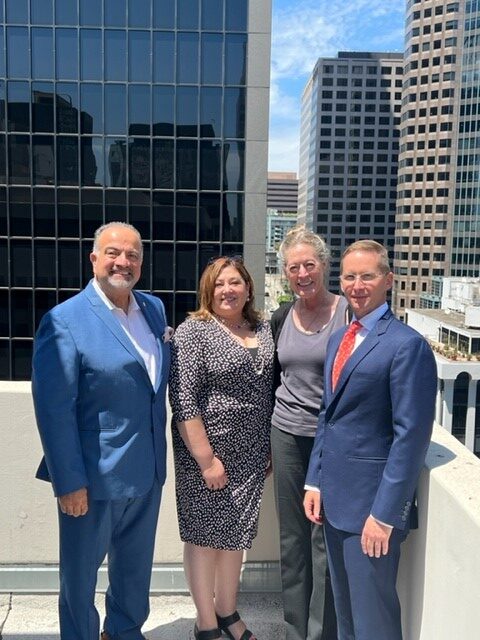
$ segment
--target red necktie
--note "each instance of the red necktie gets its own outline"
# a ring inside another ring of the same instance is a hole
[[[353,321],[350,325],[344,335],[338,349],[333,366],[332,377],[332,388],[334,391],[344,365],[352,353],[354,347],[356,335],[363,325],[357,321]]]

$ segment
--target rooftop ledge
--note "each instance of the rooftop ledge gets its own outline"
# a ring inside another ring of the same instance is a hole
[[[480,555],[477,550],[480,537],[480,461],[443,428],[436,426],[418,488],[420,528],[409,535],[403,549],[398,585],[403,607],[404,640],[472,640],[480,635]],[[2,513],[0,528],[0,593],[42,593],[55,591],[57,587],[57,532],[55,504],[48,484],[33,480],[41,452],[34,422],[29,382],[0,382],[0,414],[3,418],[0,433],[0,450],[3,454],[0,469],[0,506]],[[278,592],[278,539],[271,484],[269,480],[263,502],[259,535],[252,550],[246,553],[242,584],[243,592]],[[174,498],[173,472],[169,458],[169,476],[163,495],[152,585],[154,593],[167,591],[179,593],[186,591],[181,566],[182,550],[177,531]],[[98,587],[103,588],[106,578],[102,571]]]

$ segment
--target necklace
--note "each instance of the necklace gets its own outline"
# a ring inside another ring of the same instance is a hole
[[[234,329],[240,329],[249,326],[249,322],[244,318],[238,323],[231,322],[225,318],[221,317],[223,316],[214,315],[214,318],[220,323],[226,327],[231,330]]]
[[[330,313],[327,322],[323,324],[320,328],[316,329],[311,329],[311,328],[325,310],[325,306],[322,305],[307,324],[303,323],[302,312],[303,307],[300,302],[297,308],[297,314],[299,318],[303,332],[307,334],[311,334],[320,333],[330,321],[334,310],[330,309]]]

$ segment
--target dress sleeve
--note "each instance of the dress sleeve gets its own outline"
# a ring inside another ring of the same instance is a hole
[[[170,377],[169,378],[169,397],[175,423],[188,420],[200,415],[200,399],[206,378],[205,371],[203,324],[201,320],[187,320],[178,327],[172,340]]]

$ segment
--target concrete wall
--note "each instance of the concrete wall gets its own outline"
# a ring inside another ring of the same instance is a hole
[[[56,503],[49,484],[35,479],[35,472],[42,455],[40,442],[35,423],[29,382],[0,382],[0,412],[2,423],[0,427],[0,449],[2,460],[0,467],[0,565],[33,565],[56,564],[58,555]],[[164,488],[156,546],[155,563],[160,564],[182,563],[182,545],[178,535],[175,501],[174,478],[170,446],[168,460],[168,479]],[[246,553],[246,561],[256,563],[263,563],[278,559],[278,537],[271,479],[268,479],[262,508],[260,531],[252,549]]]
[[[443,428],[436,426],[418,489],[420,525],[418,530],[411,533],[404,545],[399,576],[398,586],[403,608],[404,640],[472,640],[480,636],[480,556],[478,549],[480,538],[480,461]]]
[[[244,233],[244,258],[255,285],[255,295],[257,306],[263,309],[266,239],[266,219],[268,144],[270,77],[271,7],[271,0],[249,0],[249,32],[247,58],[247,80],[245,146],[246,161],[245,168],[245,210]]]

